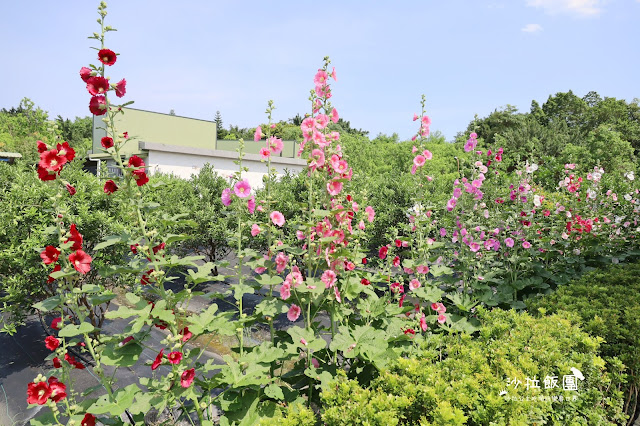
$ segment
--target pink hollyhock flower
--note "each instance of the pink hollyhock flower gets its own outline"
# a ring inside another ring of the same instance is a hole
[[[395,293],[400,294],[404,293],[404,286],[401,284],[397,282],[391,284],[390,287],[391,292]]]
[[[359,220],[361,221],[358,224],[358,228],[361,230],[365,230],[365,224],[363,220]]]
[[[304,240],[306,238],[303,232],[299,230],[297,231],[296,232],[296,238],[299,240]]]
[[[151,367],[152,371],[157,369],[162,363],[164,355],[163,354],[164,349],[162,349],[156,357]]]
[[[116,63],[117,55],[112,50],[106,49],[101,49],[98,53],[98,59],[104,64],[110,66]]]
[[[419,154],[420,155],[415,156],[413,160],[413,164],[417,167],[420,167],[424,165],[425,163],[425,158],[424,156]]]
[[[366,211],[368,221],[371,223],[373,222],[375,216],[375,212],[373,208],[374,207],[368,206],[365,209],[365,213]]]
[[[509,237],[505,239],[505,245],[510,248],[512,248],[513,247],[515,243],[513,239],[510,237]]]
[[[426,332],[428,327],[426,322],[426,318],[424,314],[423,314],[420,319],[420,326],[423,332]]]
[[[101,144],[103,148],[108,149],[114,146],[114,142],[112,138],[107,136],[101,138]]]
[[[292,304],[287,314],[287,319],[288,317],[289,321],[294,322],[299,318],[301,312],[301,308],[298,306],[294,304]]]
[[[426,265],[418,265],[416,269],[417,272],[421,274],[427,274],[429,271],[429,267]]]
[[[277,155],[281,153],[284,146],[283,141],[280,139],[273,136],[271,136],[268,142],[269,148],[272,154]]]
[[[474,242],[472,243],[471,243],[469,247],[472,252],[476,252],[480,249],[480,245],[478,243]]]
[[[69,255],[69,260],[75,269],[81,274],[85,274],[89,272],[91,268],[91,264],[92,258],[88,254],[81,250],[77,250]]]
[[[231,204],[231,192],[232,192],[230,188],[226,188],[222,191],[221,200],[223,204],[223,205],[228,206]]]
[[[181,387],[186,388],[190,387],[194,380],[195,376],[195,370],[196,369],[192,368],[185,371],[181,374],[181,382],[180,380]]]
[[[532,248],[531,247],[531,243],[527,241],[525,241],[522,243],[522,247],[526,249]]]
[[[413,120],[413,121],[417,121],[419,118],[419,116],[418,115],[414,113]]]
[[[457,202],[456,198],[451,198],[447,203],[446,207],[448,211],[452,211],[455,207],[457,203]]]
[[[336,181],[331,181],[327,183],[327,190],[330,195],[334,196],[339,194],[342,190],[343,186],[342,182]]]
[[[261,126],[258,126],[255,131],[254,136],[254,141],[256,142],[260,141],[263,135],[262,132]]]
[[[414,290],[420,287],[421,285],[421,283],[416,279],[412,279],[409,284],[409,288],[410,290]]]
[[[447,318],[443,313],[440,313],[438,316],[437,320],[440,324],[444,324],[446,322]]]
[[[109,90],[109,83],[107,79],[101,76],[95,76],[87,78],[87,89],[90,94],[94,96],[103,94]]]
[[[431,160],[432,158],[432,153],[430,151],[426,150],[425,151],[424,149],[423,154],[426,160]]]
[[[127,80],[123,79],[117,83],[115,87],[116,96],[121,98],[121,97],[125,96],[126,92],[126,81]]]
[[[246,179],[237,182],[234,187],[234,192],[237,197],[241,198],[245,198],[250,196],[251,188],[249,183]]]
[[[453,197],[457,199],[458,198],[461,196],[462,192],[461,188],[457,187],[453,189]]]
[[[109,194],[111,194],[118,190],[118,187],[113,180],[107,180],[104,185],[104,193]]]
[[[440,233],[441,237],[445,237],[447,234],[447,232],[445,228],[441,228],[440,231]]]
[[[339,120],[339,116],[337,111],[334,107],[331,112],[331,120],[335,123],[337,123]]]
[[[90,111],[93,115],[100,116],[106,114],[107,110],[107,106],[105,97],[101,95],[97,96],[93,96],[90,100],[89,107]]]
[[[319,114],[315,117],[316,127],[317,129],[321,130],[327,127],[329,121],[329,117],[325,114]]]
[[[259,226],[257,224],[253,224],[251,230],[251,235],[254,237],[260,234],[261,230]]]
[[[247,202],[247,207],[250,214],[253,214],[255,211],[256,206],[255,202],[255,198],[252,196]]]
[[[282,300],[286,300],[291,296],[290,285],[290,284],[285,283],[281,286],[280,291],[280,296]]]
[[[44,264],[49,265],[49,264],[57,262],[58,258],[61,253],[62,252],[55,247],[51,245],[50,245],[45,248],[45,250],[41,252],[40,256],[43,261]]]
[[[270,217],[274,225],[281,227],[285,224],[285,220],[284,216],[281,212],[277,211],[273,211],[270,215]]]
[[[314,149],[311,153],[310,159],[311,161],[309,164],[309,168],[313,171],[323,166],[325,162],[325,156],[323,151],[319,149]]]
[[[181,352],[175,351],[173,351],[167,355],[167,358],[169,362],[176,365],[180,363],[182,359],[183,356]]]
[[[86,67],[82,67],[79,73],[83,81],[86,83],[87,81],[91,76],[92,72],[90,68]]]
[[[334,286],[334,294],[337,302],[340,303],[341,303],[341,295],[337,286]]]
[[[314,82],[315,86],[323,86],[327,83],[328,75],[324,70],[318,70],[318,71],[314,77]]]
[[[398,267],[400,264],[400,260],[399,256],[395,256],[392,262],[392,263],[394,267]]]
[[[336,74],[335,67],[332,67],[332,71],[331,76],[332,77],[334,81],[338,81],[337,80]]]
[[[337,280],[337,275],[334,271],[330,270],[325,270],[322,275],[321,277],[321,281],[326,284],[325,285],[325,290],[334,286]]]
[[[284,252],[279,252],[276,257],[275,260],[276,265],[276,269],[278,273],[282,273],[286,268],[289,258]]]

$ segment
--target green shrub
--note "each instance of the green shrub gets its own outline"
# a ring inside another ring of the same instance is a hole
[[[601,339],[590,336],[578,328],[577,317],[565,313],[536,319],[526,313],[499,310],[487,311],[480,309],[478,316],[483,323],[479,336],[474,338],[468,335],[435,336],[425,340],[422,357],[407,359],[400,359],[374,381],[369,389],[364,389],[357,383],[343,377],[323,392],[324,411],[323,420],[328,424],[452,424],[456,425],[557,424],[619,424],[625,417],[622,412],[622,394],[617,389],[622,380],[620,363],[610,365],[607,372],[604,361],[597,355]],[[573,366],[584,375],[584,381],[578,380],[578,391],[563,390],[563,376],[572,374]],[[559,387],[546,389],[544,383],[545,376],[557,376]],[[526,388],[526,377],[539,380],[540,389]],[[515,378],[521,382],[516,388],[506,380]]]
[[[609,363],[619,359],[626,367],[627,382],[622,388],[625,396],[625,412],[631,416],[640,409],[638,402],[638,392],[640,388],[640,264],[625,264],[591,272],[563,287],[551,294],[529,302],[530,312],[540,311],[554,313],[563,310],[573,312],[581,317],[584,330],[592,335],[601,337],[605,341],[600,347],[600,354]]]

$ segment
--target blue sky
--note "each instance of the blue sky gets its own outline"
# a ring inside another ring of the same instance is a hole
[[[411,117],[419,111],[421,93],[427,96],[427,111],[432,119],[432,131],[441,130],[449,140],[465,128],[475,114],[483,116],[508,103],[528,112],[532,98],[544,102],[551,93],[572,90],[580,97],[593,89],[602,95],[630,100],[640,97],[640,0],[562,0],[340,1],[299,1],[109,0],[107,23],[119,30],[108,34],[107,46],[121,55],[108,73],[114,82],[127,78],[127,100],[134,100],[137,108],[211,120],[219,109],[226,126],[254,127],[265,120],[264,110],[270,98],[276,103],[275,120],[286,119],[309,111],[308,93],[313,87],[313,76],[327,54],[336,68],[338,82],[333,85],[333,103],[343,118],[350,120],[353,127],[369,130],[371,135],[398,133],[402,139],[409,139],[417,129]],[[98,1],[78,0],[52,1],[38,0],[3,2],[0,23],[3,59],[0,68],[0,108],[15,106],[26,96],[54,116],[72,117],[88,115],[89,96],[78,74],[80,67],[96,62],[96,52],[90,49],[94,41],[85,38],[99,28],[96,22]]]

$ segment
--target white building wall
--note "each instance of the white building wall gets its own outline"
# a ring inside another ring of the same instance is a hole
[[[212,155],[214,150],[198,150],[202,151],[209,151],[208,153],[202,152],[195,153],[185,152],[169,152],[167,145],[160,148],[163,150],[155,149],[153,145],[162,145],[158,144],[141,143],[141,148],[149,151],[147,160],[148,170],[153,173],[160,172],[177,176],[186,179],[190,179],[192,175],[197,174],[204,165],[208,163],[212,165],[217,173],[226,178],[231,177],[239,168],[234,162],[233,153],[225,153],[215,152],[220,155]],[[260,188],[263,184],[262,179],[267,171],[266,162],[261,162],[258,155],[247,154],[243,160],[242,165],[250,170],[242,175],[249,181],[252,188]],[[272,157],[271,165],[275,168],[278,175],[283,175],[286,169],[296,173],[300,171],[307,165],[303,160],[277,157]]]

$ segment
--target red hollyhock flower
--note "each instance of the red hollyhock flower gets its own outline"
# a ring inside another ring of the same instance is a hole
[[[188,327],[186,327],[180,332],[183,336],[182,341],[185,342],[186,342],[194,335],[189,331]]]
[[[57,146],[58,154],[65,157],[68,162],[70,162],[74,160],[76,154],[74,149],[73,149],[66,141],[61,144],[57,144]]]
[[[133,245],[130,245],[130,249],[132,253],[137,254],[137,249],[139,246],[139,244],[137,243]]]
[[[370,281],[368,279],[364,278],[361,279],[361,284],[364,285],[370,285]]]
[[[399,256],[395,256],[393,260],[393,265],[394,267],[398,267],[400,264],[400,260]]]
[[[104,96],[98,95],[100,96],[93,96],[90,101],[89,106],[90,111],[93,115],[100,116],[106,114],[107,111],[106,100]]]
[[[68,363],[72,365],[77,369],[84,369],[86,368],[82,363],[78,361],[72,356],[71,357],[68,353],[66,354],[65,355],[65,359]]]
[[[155,269],[150,269],[142,275],[140,283],[142,284],[140,285],[149,285],[151,281],[151,279],[150,275],[154,270]]]
[[[82,248],[83,239],[82,235],[78,232],[75,224],[72,224],[70,228],[70,236],[69,240],[74,241],[74,243],[71,248],[72,251],[75,251],[83,249]]]
[[[47,336],[45,339],[45,344],[46,348],[52,351],[54,351],[59,347],[60,343],[60,342],[56,337],[52,336]]]
[[[38,166],[37,173],[38,171],[38,176],[40,180],[45,181],[55,180],[57,176],[57,173]]]
[[[114,146],[114,142],[112,138],[107,136],[101,138],[101,146],[102,144],[103,148],[108,149]]]
[[[182,353],[177,351],[175,351],[168,354],[167,357],[170,363],[174,364],[178,364],[181,362],[182,358]]]
[[[136,172],[133,172],[133,178],[135,179],[136,183],[138,186],[142,186],[149,182],[149,179],[146,173],[138,171],[134,171]]]
[[[196,369],[192,368],[191,369],[184,371],[181,376],[181,381],[180,383],[183,388],[187,388],[190,387],[195,377],[195,370]]]
[[[54,329],[60,329],[60,324],[62,320],[61,316],[56,318],[54,318],[51,323],[51,328]]]
[[[40,140],[37,141],[38,152],[41,153],[45,152],[48,149],[46,144]]]
[[[91,76],[92,70],[86,67],[82,67],[79,73],[83,81],[86,82]]]
[[[154,247],[153,247],[152,251],[153,250],[154,255],[156,254],[160,251],[165,249],[166,245],[166,243],[162,242],[162,243]]]
[[[36,384],[32,382],[28,384],[27,395],[27,404],[33,404],[44,405],[48,399],[51,394],[51,390],[46,382],[40,382]]]
[[[156,370],[162,363],[164,355],[163,354],[164,349],[162,349],[157,356],[152,364],[151,368],[152,370]]]
[[[109,194],[111,194],[118,190],[118,186],[116,184],[113,180],[108,180],[105,182],[104,189],[104,193]]]
[[[128,162],[128,166],[134,168],[140,168],[145,166],[145,163],[143,159],[135,155],[134,155],[129,158]]]
[[[87,89],[90,94],[94,96],[103,94],[109,90],[109,83],[107,79],[101,76],[95,76],[87,79]]]
[[[49,386],[51,390],[51,394],[50,396],[51,400],[57,403],[63,399],[67,396],[66,391],[66,386],[53,376],[48,379]]]
[[[54,268],[52,272],[56,272],[61,270],[61,267],[58,263]],[[51,274],[48,276],[47,283],[52,283],[56,280],[55,279],[51,277]]]
[[[95,426],[96,417],[89,413],[86,413],[82,421],[81,422],[81,426]]]
[[[386,246],[382,246],[379,250],[379,258],[383,260],[386,258],[388,252],[388,248]]]
[[[89,272],[91,268],[91,264],[92,258],[88,254],[81,250],[78,250],[73,253],[69,255],[69,260],[77,271],[81,274],[85,274]]]
[[[45,249],[40,255],[41,259],[42,259],[44,264],[48,265],[57,261],[61,252],[61,251],[56,248],[56,247],[50,245],[45,248]]]
[[[117,57],[115,53],[112,50],[108,49],[101,49],[98,53],[98,59],[104,64],[109,66],[113,65],[116,61]]]
[[[38,164],[41,168],[51,171],[57,172],[61,170],[64,165],[67,161],[67,159],[64,155],[60,155],[56,149],[49,150],[51,151],[46,151],[40,154],[40,160]]]
[[[69,184],[66,184],[66,188],[71,196],[75,195],[77,191],[74,187]]]
[[[121,81],[116,84],[115,89],[116,95],[117,97],[121,97],[125,96],[126,92],[126,81],[127,80],[123,79]]]
[[[53,361],[53,365],[55,369],[63,367],[62,366],[61,361],[58,357],[54,357],[52,361]]]

